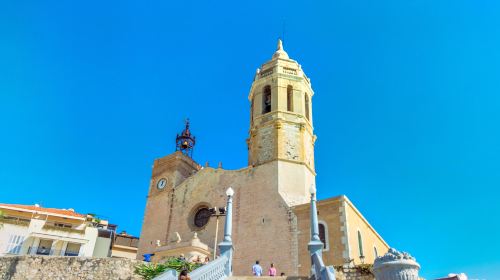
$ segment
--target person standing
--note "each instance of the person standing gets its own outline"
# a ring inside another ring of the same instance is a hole
[[[188,274],[187,270],[182,270],[179,275],[178,279],[181,280],[191,280],[191,279]]]
[[[277,275],[277,271],[273,263],[272,264],[271,262],[270,267],[268,271],[268,275],[271,276],[275,276]]]
[[[254,264],[252,268],[252,272],[254,276],[262,276],[263,270],[261,266],[259,265],[259,261],[257,260],[255,264]]]

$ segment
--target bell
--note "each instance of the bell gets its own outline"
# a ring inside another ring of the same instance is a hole
[[[183,149],[188,148],[188,142],[186,141],[185,140],[182,144],[182,148],[185,148]]]

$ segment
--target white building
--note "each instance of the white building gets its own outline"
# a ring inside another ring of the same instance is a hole
[[[0,256],[11,255],[27,255],[77,256],[90,257],[108,257],[110,254],[110,250],[113,232],[108,229],[107,221],[101,221],[90,215],[85,215],[77,213],[72,209],[66,209],[44,208],[37,205],[28,205],[0,204],[0,210],[3,214],[0,217]]]

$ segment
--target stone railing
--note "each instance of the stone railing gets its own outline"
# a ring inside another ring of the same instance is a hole
[[[286,74],[293,75],[297,75],[297,70],[292,68],[285,67],[281,68],[283,69],[283,73]]]
[[[209,263],[208,264],[197,269],[190,274],[191,280],[221,280],[225,279],[229,276],[225,274],[225,269],[227,264],[229,260],[227,256],[224,255]]]
[[[325,266],[323,262],[322,257],[318,254],[316,253],[312,255],[312,273],[313,279],[320,280],[335,280],[335,272],[333,267],[331,266]]]
[[[404,252],[400,252],[392,248],[390,248],[388,252],[383,256],[376,258],[373,268],[373,272],[377,280],[419,280],[418,272],[419,273],[420,266],[413,257],[408,254]]]
[[[316,190],[313,184],[310,189],[311,198],[310,207],[311,236],[311,240],[308,244],[308,249],[311,256],[312,265],[311,270],[311,279],[318,280],[335,280],[335,272],[332,266],[325,266],[322,257],[322,252],[324,245],[321,241],[319,237],[319,228],[317,212],[316,199]]]
[[[268,69],[264,71],[260,72],[260,78],[263,78],[268,76],[272,74],[273,74],[273,69],[271,68],[272,69]]]
[[[171,269],[164,272],[158,276],[155,277],[154,280],[176,280],[178,279],[177,272],[174,270]]]
[[[208,264],[204,265],[193,271],[189,275],[191,280],[223,280],[227,278],[226,271],[226,267],[229,261],[228,257],[226,255],[222,255],[222,256],[213,261],[209,262]],[[178,273],[173,270],[169,270],[154,278],[154,280],[178,280]]]

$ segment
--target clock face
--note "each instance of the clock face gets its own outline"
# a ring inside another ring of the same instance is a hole
[[[161,178],[157,183],[157,188],[160,190],[164,189],[166,187],[167,183],[167,179],[165,178]]]

